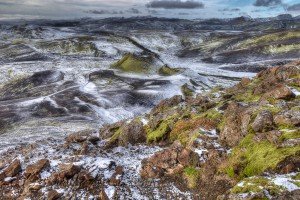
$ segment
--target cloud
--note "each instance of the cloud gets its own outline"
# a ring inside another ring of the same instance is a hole
[[[238,8],[225,8],[223,9],[219,9],[219,11],[230,12],[236,12],[241,10]]]
[[[141,14],[141,13],[138,9],[134,8],[129,8],[131,9],[127,10],[128,13],[135,14]]]
[[[110,15],[108,14],[112,15],[119,14],[123,14],[123,13],[122,11],[108,10],[90,10],[85,13],[87,13],[101,15]]]
[[[191,9],[204,8],[204,4],[200,2],[198,2],[191,0],[186,1],[178,0],[154,0],[152,1],[146,5],[147,7],[152,8],[156,8],[173,9]]]
[[[282,4],[282,1],[280,0],[256,0],[256,3],[255,1],[254,6],[261,7],[269,7],[278,5]]]
[[[300,11],[300,2],[299,4],[295,4],[287,7],[287,10],[290,11]]]

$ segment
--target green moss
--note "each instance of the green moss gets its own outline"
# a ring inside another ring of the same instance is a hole
[[[281,45],[271,45],[267,46],[264,48],[264,52],[270,54],[278,54],[287,53],[293,51],[298,51],[300,48],[300,44],[291,44],[285,45],[279,44]]]
[[[123,56],[123,58],[115,63],[112,64],[111,67],[119,69],[126,72],[142,73],[147,72],[150,70],[152,63],[152,58],[148,57],[143,58],[132,54],[127,54]]]
[[[295,139],[300,138],[300,131],[299,129],[297,130],[281,130],[283,133],[280,138],[280,142],[281,141],[292,139]]]
[[[300,180],[300,173],[297,173],[296,175],[292,177],[294,180]]]
[[[210,93],[216,93],[221,91],[225,89],[223,87],[218,85],[218,86],[213,87],[210,91]]]
[[[247,178],[242,181],[242,184],[239,184],[234,187],[231,189],[231,193],[237,194],[248,193],[258,193],[264,191],[262,190],[266,190],[272,195],[274,195],[280,193],[283,189],[282,187],[278,186],[273,183],[268,179],[263,177],[250,177],[252,178]]]
[[[163,122],[164,123],[161,123],[159,127],[154,131],[153,131],[148,134],[147,135],[147,142],[157,142],[162,139],[169,130],[169,128],[168,124]]]
[[[252,90],[250,89],[245,92],[243,93],[240,93],[234,96],[235,100],[242,102],[248,103],[252,102],[256,102],[260,100],[259,99],[262,97],[258,95],[254,95]]]
[[[180,69],[176,68],[172,68],[166,65],[165,65],[158,70],[158,74],[164,76],[170,76],[176,74],[180,72]]]
[[[225,169],[226,173],[229,177],[234,178],[235,174],[234,169],[233,167],[229,167]]]
[[[113,143],[117,141],[122,132],[121,128],[117,128],[113,130],[111,130],[115,132],[111,138],[109,139],[109,143]]]
[[[193,92],[195,92],[193,90],[189,88],[188,84],[185,84],[181,86],[181,90],[183,95],[186,97],[193,96]]]
[[[213,120],[202,118],[204,117],[199,116],[195,116],[189,119],[182,119],[182,118],[175,123],[170,134],[170,141],[172,142],[178,140],[184,145],[190,144],[192,142],[196,139],[198,138],[198,137],[201,133],[199,129],[204,126],[214,126],[215,122]]]
[[[237,177],[241,178],[248,177],[261,174],[263,172],[270,169],[275,169],[279,162],[283,161],[287,157],[295,154],[300,151],[300,146],[291,147],[279,148],[273,144],[267,141],[262,141],[258,142],[253,140],[254,134],[249,134],[240,142],[239,146],[238,146],[233,149],[226,167],[225,167],[224,171],[227,172],[230,168],[234,168],[238,169],[236,173]]]
[[[196,187],[200,176],[200,171],[194,167],[186,167],[184,170],[183,174],[185,179],[187,180],[188,187],[192,189]]]
[[[256,46],[265,44],[269,44],[271,42],[276,42],[286,40],[296,39],[300,37],[300,31],[296,30],[297,31],[287,31],[275,33],[271,33],[263,35],[257,36],[258,37],[253,37],[244,41],[239,44],[239,47],[243,48],[247,48],[250,46]]]
[[[300,182],[296,181],[291,182],[296,185],[298,187],[300,187]]]
[[[283,124],[277,124],[278,129],[283,130],[292,130],[296,128],[293,124],[287,124],[281,123]]]
[[[166,135],[167,134],[170,132],[170,128],[168,123],[167,121],[163,121],[156,130],[152,131],[148,130],[147,138],[147,142],[149,143],[153,142],[157,142],[163,139]]]
[[[200,117],[207,118],[213,120],[219,120],[221,119],[223,115],[218,111],[214,108],[208,110],[199,116],[202,116]]]
[[[272,105],[266,105],[262,106],[257,109],[256,110],[253,114],[256,115],[260,112],[263,111],[269,111],[274,115],[280,112],[281,110],[282,112],[282,108],[277,107]]]

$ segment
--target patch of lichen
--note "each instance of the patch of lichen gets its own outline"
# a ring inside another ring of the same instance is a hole
[[[195,168],[195,167],[188,166],[190,167],[186,167],[183,172],[184,179],[188,182],[187,183],[188,188],[193,189],[197,186],[198,181],[200,177],[200,170]]]
[[[166,65],[162,66],[160,69],[159,67],[158,73],[159,75],[166,76],[171,76],[176,74],[180,72],[180,69],[176,68],[172,68]]]
[[[233,149],[229,157],[228,162],[224,165],[220,167],[223,172],[227,172],[228,175],[232,177],[233,176],[238,179],[259,175],[265,171],[275,169],[278,164],[286,158],[290,156],[295,155],[300,152],[300,146],[290,147],[278,147],[268,141],[264,140],[259,142],[253,140],[254,134],[248,134],[240,143],[240,144]]]
[[[250,193],[258,193],[263,191],[266,190],[268,191],[270,195],[274,195],[280,193],[283,189],[282,187],[275,184],[268,179],[263,177],[250,177],[252,178],[247,178],[243,179],[242,183],[237,185],[236,186],[232,188],[230,192],[235,194]]]
[[[116,68],[126,72],[142,73],[149,72],[149,71],[151,68],[153,60],[151,57],[143,57],[128,53],[129,54],[125,54],[120,60],[116,62],[111,65],[112,68]]]

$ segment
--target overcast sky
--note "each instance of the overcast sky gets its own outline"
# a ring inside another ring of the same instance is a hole
[[[167,17],[186,18],[190,19],[197,18],[229,18],[244,15],[248,15],[252,17],[264,17],[275,16],[279,14],[289,13],[295,16],[300,14],[300,0],[147,0],[63,0],[0,0],[0,19],[33,19],[37,18],[50,19],[64,19],[88,17],[100,18],[109,17],[120,17],[141,16],[150,15],[160,17]]]

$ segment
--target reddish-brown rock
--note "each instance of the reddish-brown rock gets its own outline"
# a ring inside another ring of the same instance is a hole
[[[33,164],[28,166],[25,171],[24,176],[27,178],[31,178],[29,179],[35,180],[39,178],[39,175],[42,170],[47,168],[50,167],[50,163],[48,159],[42,159]]]
[[[233,102],[227,106],[227,108],[224,113],[224,117],[225,121],[224,122],[224,126],[220,133],[220,140],[223,144],[231,147],[237,145],[239,142],[248,132],[247,128],[251,118],[251,112],[249,111],[243,106],[237,103]]]
[[[267,93],[263,95],[263,98],[268,98],[281,99],[288,100],[295,97],[295,95],[287,86],[283,85],[278,85],[276,86],[275,87],[271,89],[273,90],[267,92]]]
[[[73,177],[74,175],[79,173],[81,169],[81,167],[76,165],[70,164],[63,164],[65,165],[61,165],[60,168],[59,175],[61,178],[65,178],[69,179]]]
[[[15,160],[5,169],[3,173],[4,173],[6,177],[11,177],[15,176],[20,172],[22,171],[21,164],[20,160],[18,159]]]
[[[51,190],[48,192],[47,199],[48,200],[56,200],[58,199],[63,195],[59,193],[55,190]]]

